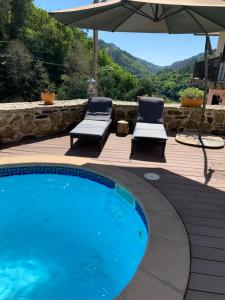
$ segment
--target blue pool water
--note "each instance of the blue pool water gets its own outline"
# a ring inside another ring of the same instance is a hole
[[[54,174],[32,174],[28,175],[0,177],[0,300],[85,300],[114,299],[131,280],[143,256],[146,247],[148,236],[147,229],[130,196],[126,198],[126,192],[120,193],[118,189],[108,187],[90,180],[78,177]]]

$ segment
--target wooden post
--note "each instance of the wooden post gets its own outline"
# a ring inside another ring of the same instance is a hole
[[[95,96],[99,95],[98,94],[98,82],[99,84],[98,75],[98,30],[93,30],[93,56],[92,71],[92,75],[96,82],[95,89]],[[94,3],[98,3],[100,1],[98,0],[94,0]]]

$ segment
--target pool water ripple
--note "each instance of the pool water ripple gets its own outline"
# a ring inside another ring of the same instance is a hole
[[[61,300],[87,299],[85,300],[112,299],[118,296],[132,278],[135,273],[147,246],[148,234],[147,229],[135,207],[116,193],[116,189],[79,177],[53,174],[32,174],[28,175],[0,177],[0,300],[40,300],[44,299]]]

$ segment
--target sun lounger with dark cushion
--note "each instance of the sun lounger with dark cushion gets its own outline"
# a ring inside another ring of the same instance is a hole
[[[73,139],[76,138],[97,139],[99,142],[100,148],[102,148],[104,140],[108,133],[110,125],[112,121],[111,119],[112,109],[112,99],[103,97],[94,97],[89,99],[85,116],[84,120],[77,125],[70,133],[70,147],[73,148]]]
[[[132,141],[132,147],[131,152],[133,155],[134,149],[134,143],[139,140],[149,140],[155,142],[162,143],[162,148],[161,157],[164,157],[167,138],[167,135],[163,123],[163,118],[164,100],[160,98],[140,97],[139,100],[139,106],[138,111],[137,122],[134,131]]]

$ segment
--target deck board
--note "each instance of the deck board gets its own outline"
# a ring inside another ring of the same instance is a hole
[[[194,148],[179,144],[175,140],[173,136],[169,137],[166,149],[166,160],[162,159],[157,155],[159,147],[140,146],[136,148],[134,157],[130,157],[131,139],[130,135],[124,138],[118,137],[111,133],[101,153],[96,148],[95,143],[77,142],[76,140],[73,150],[69,150],[69,139],[67,135],[58,136],[50,138],[34,139],[11,145],[5,146],[0,149],[0,158],[8,156],[41,155],[52,154],[82,157],[87,157],[98,163],[115,165],[126,169],[143,178],[144,173],[149,172],[153,172],[160,175],[160,180],[150,183],[156,188],[168,199],[175,208],[181,217],[188,233],[191,245],[191,252],[192,258],[190,279],[186,297],[186,300],[210,300],[225,299],[225,178],[225,149],[217,150]]]

